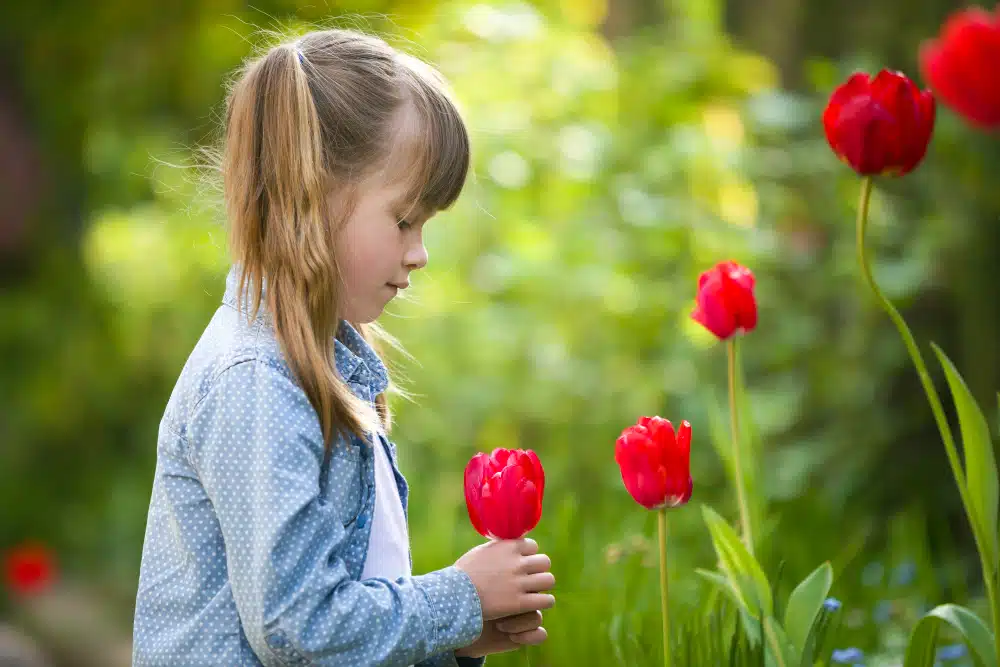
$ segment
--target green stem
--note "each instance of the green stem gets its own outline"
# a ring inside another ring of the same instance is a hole
[[[1000,597],[997,590],[997,583],[992,575],[994,565],[990,561],[986,552],[983,530],[990,530],[994,528],[980,526],[975,519],[968,496],[964,474],[952,433],[937,393],[915,340],[904,319],[888,298],[882,292],[874,279],[866,251],[865,242],[870,200],[873,183],[872,177],[865,177],[862,181],[857,217],[857,253],[863,276],[875,296],[898,330],[914,365],[933,412],[960,495],[966,514],[969,519],[981,562],[987,596],[990,604],[997,652],[1000,656]]]
[[[666,546],[667,540],[667,525],[666,508],[661,508],[658,512],[658,527],[660,566],[660,584],[662,619],[664,667],[670,667],[671,660],[670,651],[669,628],[668,597],[668,579]]]
[[[748,501],[745,486],[740,444],[737,396],[737,359],[736,338],[731,338],[727,344],[730,417],[732,436],[733,460],[742,534],[748,552],[753,556],[754,550],[754,543],[751,525]]]

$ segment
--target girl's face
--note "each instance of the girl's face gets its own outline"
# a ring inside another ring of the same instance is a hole
[[[338,232],[335,247],[335,252],[343,283],[339,308],[343,318],[355,324],[370,323],[380,315],[387,304],[402,290],[408,288],[410,273],[425,266],[429,258],[422,239],[423,226],[431,216],[422,211],[410,210],[412,202],[404,201],[408,183],[388,181],[385,172],[379,172],[362,182],[356,192],[354,211]]]

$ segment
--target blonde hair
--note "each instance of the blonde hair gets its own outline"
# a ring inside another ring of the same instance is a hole
[[[391,421],[384,394],[377,396],[375,413],[346,386],[335,370],[332,344],[342,318],[337,306],[342,283],[334,252],[336,233],[352,212],[357,184],[366,176],[386,167],[410,180],[410,204],[429,212],[450,208],[462,190],[469,166],[469,142],[465,126],[441,76],[431,67],[390,47],[384,40],[353,30],[321,30],[273,47],[244,65],[228,95],[221,169],[233,260],[240,266],[240,296],[247,294],[253,315],[263,306],[270,313],[284,355],[319,417],[327,448],[337,433],[363,436],[377,426],[388,429]],[[373,346],[391,339],[376,324],[358,325],[359,332]],[[417,129],[403,140],[398,128],[404,115]],[[339,204],[332,212],[326,201],[333,190]]]

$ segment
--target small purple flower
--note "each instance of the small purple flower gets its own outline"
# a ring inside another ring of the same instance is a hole
[[[855,664],[864,659],[864,653],[859,648],[853,647],[834,650],[831,657],[832,662],[838,664]]]
[[[837,611],[842,607],[841,602],[837,599],[833,597],[828,597],[823,603],[823,607],[827,612],[832,613]]]

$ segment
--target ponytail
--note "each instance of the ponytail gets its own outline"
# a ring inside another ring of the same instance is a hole
[[[378,425],[378,415],[363,401],[357,398],[337,375],[333,362],[332,341],[339,325],[338,294],[342,284],[332,248],[337,225],[326,204],[328,165],[325,158],[322,130],[307,71],[310,63],[294,45],[281,45],[251,64],[230,93],[223,161],[225,199],[235,260],[241,268],[239,295],[252,298],[251,313],[256,314],[262,305],[272,314],[276,336],[292,370],[319,417],[325,444],[329,449],[336,435],[353,433],[363,437]]]

